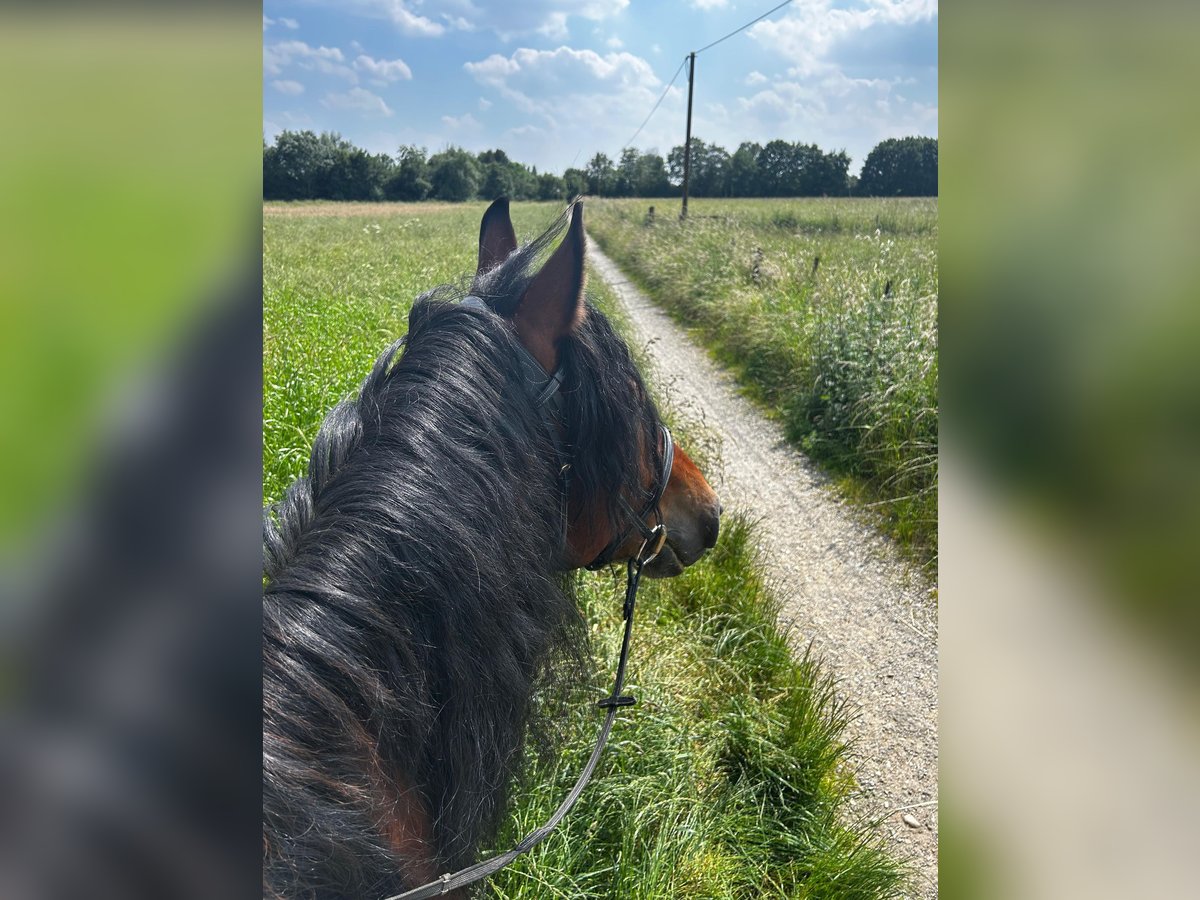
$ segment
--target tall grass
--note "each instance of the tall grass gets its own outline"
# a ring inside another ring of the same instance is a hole
[[[876,511],[886,527],[924,562],[936,559],[938,410],[937,207],[934,200],[820,200],[700,201],[692,204],[688,222],[661,213],[648,225],[643,201],[592,201],[589,210],[589,232],[635,281],[732,365],[756,397],[781,420],[789,436],[841,477],[843,486]]]
[[[809,656],[797,660],[775,625],[776,602],[762,579],[752,528],[743,520],[724,522],[721,540],[708,558],[675,580],[642,583],[628,685],[640,703],[620,716],[597,773],[578,805],[551,837],[487,884],[486,895],[507,898],[728,898],[795,897],[879,899],[901,896],[906,874],[866,825],[844,821],[843,802],[853,783],[842,735],[847,715],[830,676]],[[403,330],[408,306],[419,291],[471,271],[481,207],[352,207],[354,215],[282,216],[269,206],[265,220],[264,497],[273,500],[302,468],[324,409],[354,390],[377,352]],[[612,574],[579,574],[577,592],[591,631],[596,662],[591,679],[568,698],[540,698],[562,744],[553,753],[536,754],[496,848],[500,851],[543,822],[569,789],[593,744],[600,719],[593,702],[606,691],[618,650],[623,581]],[[528,237],[553,217],[555,206],[515,208],[518,234]],[[601,282],[591,281],[600,302],[612,303]],[[673,421],[685,444],[693,439]]]
[[[752,530],[743,520],[733,520],[709,560],[672,581],[648,584],[640,593],[629,687],[640,703],[622,716],[604,758],[603,771],[557,833],[518,866],[495,879],[493,895],[508,898],[820,897],[873,898],[900,895],[900,869],[867,832],[839,822],[839,808],[854,781],[845,767],[842,733],[847,715],[829,676],[807,655],[798,662],[774,625],[774,603],[758,573]],[[505,847],[543,822],[563,796],[582,766],[599,721],[588,700],[599,696],[620,644],[620,587],[591,577],[581,586],[601,668],[592,693],[567,709],[571,751],[534,767],[517,816],[496,847]]]

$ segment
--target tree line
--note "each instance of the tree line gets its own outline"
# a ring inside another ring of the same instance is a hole
[[[561,176],[513,161],[499,148],[475,154],[453,146],[431,155],[424,147],[401,146],[395,155],[369,153],[336,134],[283,131],[271,146],[263,141],[263,197],[268,200],[326,199],[333,200],[491,200],[504,195],[517,200],[553,200],[581,195],[662,198],[680,196],[684,169],[684,146],[674,147],[666,157],[627,147],[616,161],[599,152],[582,168],[568,168]],[[911,137],[882,141],[868,155],[858,176],[849,175],[849,158],[845,152],[826,153],[816,145],[774,140],[763,145],[744,141],[733,153],[695,137],[691,142],[690,197],[937,196],[937,138]]]

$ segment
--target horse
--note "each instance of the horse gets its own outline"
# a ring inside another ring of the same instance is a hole
[[[447,284],[420,295],[410,311],[407,334],[381,353],[356,398],[336,406],[324,417],[306,471],[264,515],[263,671],[264,896],[380,900],[473,862],[481,845],[495,836],[525,753],[535,692],[560,660],[586,657],[586,634],[570,588],[570,571],[632,558],[651,520],[665,527],[665,544],[644,570],[648,577],[676,576],[716,544],[721,502],[682,448],[667,457],[670,438],[625,343],[585,294],[583,204],[577,200],[539,237],[518,247],[506,199],[489,206],[480,223],[478,265],[468,293]]]

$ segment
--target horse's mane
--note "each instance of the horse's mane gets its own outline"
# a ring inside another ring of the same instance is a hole
[[[582,659],[585,634],[558,557],[562,532],[556,458],[549,434],[533,404],[515,332],[506,321],[566,219],[471,285],[490,309],[457,304],[463,291],[445,286],[420,297],[410,312],[408,335],[382,353],[356,398],[330,410],[314,443],[307,473],[264,516],[264,807],[266,891],[277,894],[377,897],[401,888],[405,860],[381,833],[381,824],[415,792],[433,820],[433,840],[442,870],[461,867],[493,833],[505,811],[506,789],[520,770],[534,691],[562,659]],[[658,419],[624,344],[601,314],[589,305],[584,322],[562,347],[566,401],[565,441],[573,455],[574,490],[587,497],[612,499],[622,490],[636,497],[645,442]]]

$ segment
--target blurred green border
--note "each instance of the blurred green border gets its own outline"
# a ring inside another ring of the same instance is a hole
[[[1200,123],[1194,86],[1200,83],[1200,10],[1194,6],[1073,4],[1033,10],[1022,6],[957,8],[942,27],[940,92],[943,109],[941,188],[944,363],[943,421],[964,439],[977,465],[1028,509],[1032,522],[1091,564],[1131,620],[1155,638],[1166,638],[1191,658],[1200,629],[1199,585],[1193,558],[1200,539],[1200,355]]]
[[[196,310],[234,268],[244,268],[260,254],[261,114],[261,24],[259,8],[164,12],[153,7],[135,9],[85,6],[54,13],[5,10],[0,21],[0,118],[6,125],[0,147],[0,386],[0,457],[10,474],[0,499],[0,547],[43,525],[59,503],[79,489],[97,435],[108,427],[134,372],[155,357],[169,356]]]

